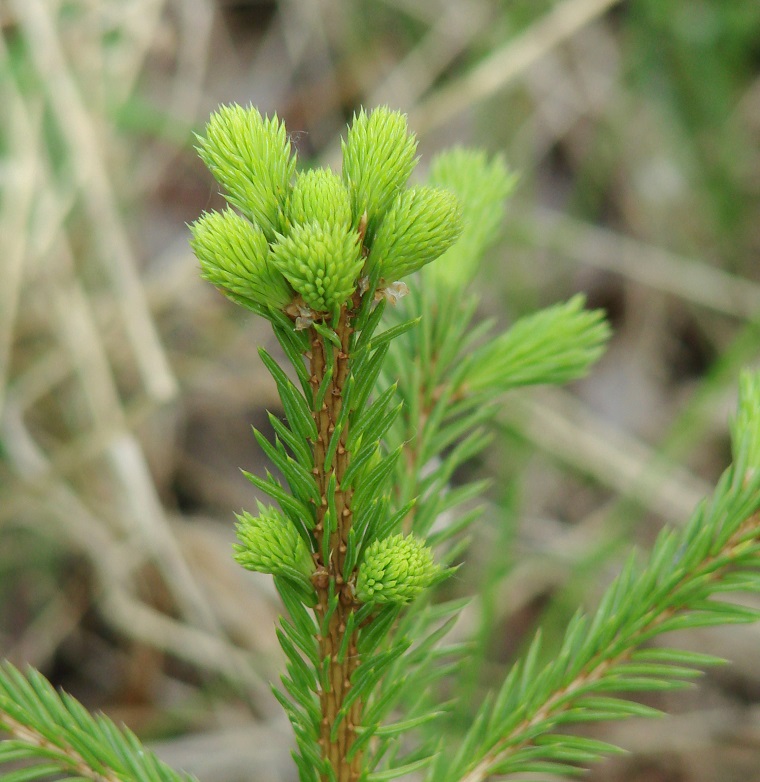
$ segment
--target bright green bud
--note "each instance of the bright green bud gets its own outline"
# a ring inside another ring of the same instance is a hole
[[[452,290],[462,290],[473,278],[485,250],[497,239],[503,220],[505,199],[514,189],[517,177],[509,172],[503,159],[499,155],[490,159],[482,151],[459,148],[440,153],[431,164],[429,183],[448,190],[456,195],[462,204],[464,229],[461,236],[453,246],[442,255],[438,261],[427,270],[426,274],[442,281]]]
[[[412,535],[405,537],[400,534],[381,540],[376,540],[368,547],[358,572],[356,587],[356,593],[359,600],[365,603],[405,603],[411,601],[435,581],[440,571],[440,567],[434,563],[432,550]]]
[[[298,174],[290,196],[288,218],[291,225],[315,222],[322,224],[350,226],[351,220],[351,208],[348,192],[338,176],[328,169],[315,169]]]
[[[387,283],[397,281],[439,257],[442,253],[452,246],[462,232],[461,208],[455,194],[445,190],[423,186],[407,189],[398,194],[391,208],[380,225],[369,255],[368,272],[379,264],[381,279]]]
[[[580,293],[568,301],[542,310],[517,320],[510,329],[476,350],[466,383],[470,391],[499,390],[534,384],[561,384],[583,376],[604,351],[610,335],[610,329],[602,310],[584,310],[585,298]]]
[[[233,300],[245,299],[265,308],[269,307],[281,309],[291,302],[293,295],[282,275],[272,264],[268,243],[262,231],[248,221],[228,208],[223,212],[204,213],[199,219],[190,225],[192,236],[191,245],[201,264],[203,278],[215,285]]]
[[[236,529],[239,544],[234,545],[234,557],[237,562],[248,570],[291,578],[311,587],[310,579],[315,567],[306,543],[293,524],[276,509],[259,505],[259,515],[255,517],[244,511],[242,515],[236,515],[238,522]]]
[[[282,226],[282,216],[290,189],[290,182],[296,165],[284,124],[275,116],[265,119],[254,106],[246,108],[233,104],[221,108],[212,115],[206,129],[206,137],[198,137],[198,152],[214,176],[227,192],[227,200],[258,225],[270,241]]]
[[[760,373],[746,370],[741,373],[739,388],[739,400],[737,413],[731,427],[732,443],[732,449],[734,453],[734,460],[738,462],[742,457],[746,459],[747,478],[757,473],[760,468]]]
[[[354,118],[346,139],[342,144],[343,158],[342,176],[350,195],[354,227],[358,225],[363,215],[367,213],[367,234],[369,244],[383,216],[390,207],[400,189],[404,187],[417,162],[416,155],[417,142],[415,136],[408,131],[406,116],[387,107],[380,107],[368,114],[362,109]]]
[[[287,237],[280,237],[272,247],[273,262],[304,301],[313,311],[331,312],[350,298],[355,289],[363,264],[358,234],[345,225],[321,225],[316,222],[305,225],[295,225]]]

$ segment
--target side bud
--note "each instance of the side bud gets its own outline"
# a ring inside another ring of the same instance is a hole
[[[315,567],[305,542],[292,523],[274,508],[259,506],[260,514],[255,517],[246,512],[235,517],[239,520],[235,530],[240,543],[234,545],[234,559],[245,568],[252,571],[290,578],[311,589],[310,579]]]
[[[290,225],[307,224],[313,222],[325,225],[341,225],[349,227],[351,222],[351,206],[348,192],[339,177],[327,169],[315,169],[298,174],[290,196],[288,212],[288,221]]]
[[[258,225],[271,242],[281,226],[282,217],[296,164],[284,124],[275,116],[265,119],[254,106],[247,108],[235,104],[222,107],[212,115],[207,125],[205,137],[198,136],[198,153],[227,194],[227,200]]]
[[[353,225],[357,226],[365,213],[367,214],[367,236],[370,243],[377,227],[399,191],[406,183],[417,162],[416,155],[417,144],[415,136],[409,132],[405,115],[391,110],[387,106],[378,108],[367,114],[363,109],[355,116],[342,145],[343,159],[342,177],[350,195],[353,220]]]
[[[208,212],[189,226],[192,234],[191,246],[201,265],[202,277],[213,284],[234,301],[247,300],[263,308],[285,309],[294,296],[282,275],[271,263],[268,243],[262,231],[228,208],[223,212]]]
[[[455,195],[449,191],[431,187],[421,186],[402,191],[396,198],[390,210],[380,225],[370,252],[368,263],[368,272],[379,265],[381,279],[386,283],[392,283],[414,272],[434,260],[455,243],[462,231],[463,224],[460,204]]]
[[[414,599],[435,581],[440,572],[440,567],[434,563],[432,550],[412,535],[405,537],[401,534],[382,540],[376,540],[368,547],[358,572],[356,591],[358,599],[364,603],[405,603]]]
[[[355,289],[357,280],[363,265],[358,234],[344,225],[322,225],[318,223],[295,226],[287,237],[280,237],[272,247],[273,263],[312,310],[319,312],[331,312],[349,299]]]

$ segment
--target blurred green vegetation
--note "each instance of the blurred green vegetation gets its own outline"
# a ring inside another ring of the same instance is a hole
[[[608,312],[617,336],[595,373],[566,392],[508,396],[496,442],[472,473],[493,479],[484,519],[455,588],[483,593],[463,614],[460,633],[474,632],[478,645],[460,687],[474,708],[484,688],[497,680],[544,616],[548,640],[557,636],[579,600],[591,604],[631,544],[648,545],[662,524],[682,521],[727,461],[727,427],[740,366],[758,364],[760,299],[760,5],[754,0],[532,0],[259,2],[194,0],[8,1],[0,6],[0,581],[0,645],[80,694],[147,732],[173,714],[187,729],[210,731],[256,718],[266,744],[283,748],[271,763],[272,778],[286,779],[290,761],[266,684],[280,665],[271,624],[279,608],[270,586],[235,570],[230,555],[233,511],[254,501],[237,467],[256,471],[262,459],[247,426],[266,428],[265,409],[280,414],[254,348],[272,342],[262,324],[245,319],[198,280],[184,225],[219,199],[193,148],[192,134],[217,104],[234,100],[281,114],[304,161],[335,162],[336,139],[357,107],[384,101],[409,113],[426,166],[437,149],[457,142],[503,153],[521,180],[505,217],[503,240],[485,259],[481,276],[482,314],[505,326],[522,314],[581,292]],[[653,734],[630,735],[633,752],[671,753],[687,782],[757,775],[760,753],[736,760],[726,748],[741,735],[759,745],[760,721],[735,717],[736,703],[758,707],[757,635],[725,630],[720,642],[736,652],[731,676],[713,672],[703,686],[704,702],[722,707],[720,723],[691,754]],[[265,762],[244,739],[235,747],[242,766]],[[699,702],[673,696],[663,707],[701,714]],[[634,779],[617,765],[604,770],[605,779]],[[712,635],[706,651],[721,649]]]

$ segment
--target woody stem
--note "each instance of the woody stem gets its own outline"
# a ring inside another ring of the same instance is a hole
[[[344,305],[335,329],[340,342],[340,347],[323,338],[313,327],[310,331],[310,380],[312,388],[312,409],[318,435],[314,444],[314,474],[321,500],[316,513],[317,570],[314,581],[318,596],[316,611],[320,629],[319,639],[320,658],[323,662],[320,696],[321,719],[320,740],[322,755],[332,767],[337,782],[358,782],[362,767],[363,756],[359,751],[348,761],[346,756],[356,738],[356,729],[362,718],[362,704],[358,698],[344,715],[342,710],[346,698],[351,689],[351,676],[359,664],[355,632],[343,643],[349,618],[356,608],[352,590],[343,573],[348,536],[353,520],[351,504],[353,491],[342,487],[344,477],[350,463],[350,454],[347,449],[348,424],[344,425],[336,447],[330,450],[330,444],[339,424],[350,367],[351,311]],[[317,397],[330,365],[333,371],[322,400]],[[328,782],[329,776],[322,774],[322,782]],[[328,463],[329,450],[335,451]],[[334,477],[334,495],[330,497]]]

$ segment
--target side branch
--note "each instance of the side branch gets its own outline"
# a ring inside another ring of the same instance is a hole
[[[665,623],[677,616],[688,614],[692,609],[681,597],[682,590],[687,590],[692,584],[701,580],[716,588],[741,559],[749,547],[756,547],[760,542],[760,514],[755,513],[742,523],[719,551],[703,560],[700,567],[682,577],[670,590],[666,597],[659,596],[658,601],[662,608],[657,605],[643,606],[639,617],[644,620],[635,624],[626,641],[626,648],[612,657],[606,656],[604,648],[595,653],[576,676],[559,689],[555,690],[533,713],[515,726],[494,745],[458,782],[483,782],[513,756],[525,748],[535,745],[532,737],[550,732],[564,713],[581,705],[584,697],[594,692],[594,685],[600,684],[611,671],[629,662],[639,646],[654,636],[669,629]],[[705,610],[703,600],[700,610]],[[719,590],[712,588],[711,593]]]
[[[6,714],[0,714],[0,724],[14,737],[20,741],[45,751],[45,759],[50,761],[50,755],[54,753],[55,759],[60,767],[74,772],[84,778],[99,782],[124,782],[117,774],[102,774],[93,769],[78,752],[69,746],[63,747],[51,741],[31,727],[21,723]]]

